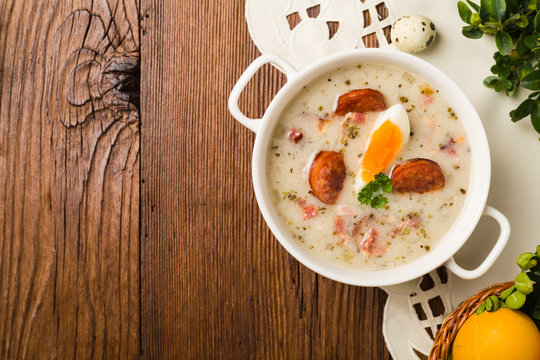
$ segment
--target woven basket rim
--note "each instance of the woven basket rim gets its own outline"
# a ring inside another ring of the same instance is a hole
[[[461,303],[450,315],[446,317],[441,327],[438,331],[435,337],[434,343],[429,355],[429,360],[446,360],[449,354],[453,342],[457,334],[464,323],[471,315],[475,313],[477,309],[489,296],[499,294],[513,285],[515,281],[509,281],[504,283],[494,284],[478,292]]]

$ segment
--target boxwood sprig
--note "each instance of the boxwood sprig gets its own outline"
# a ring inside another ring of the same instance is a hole
[[[491,68],[492,76],[488,76],[484,81],[484,85],[493,89],[497,92],[504,91],[508,96],[512,96],[519,87],[532,91],[524,101],[515,109],[510,112],[511,121],[516,122],[530,116],[531,122],[535,130],[540,134],[540,70],[538,64],[540,57],[540,0],[481,0],[479,4],[466,0],[466,3],[460,0],[457,4],[460,17],[467,25],[463,27],[462,32],[464,36],[473,39],[481,38],[485,34],[495,35],[495,41],[498,51],[493,56],[495,63]]]
[[[516,262],[521,271],[515,278],[513,286],[504,291],[498,296],[489,296],[480,306],[476,311],[477,315],[485,311],[494,311],[505,307],[516,310],[519,309],[528,315],[535,323],[540,330],[540,245],[538,245],[535,252],[527,252],[519,255]]]

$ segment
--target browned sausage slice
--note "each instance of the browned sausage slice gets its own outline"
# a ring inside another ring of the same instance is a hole
[[[346,176],[346,166],[344,160],[344,155],[338,152],[328,151],[321,151],[315,157],[311,166],[309,176],[309,182],[314,196],[326,204],[334,204],[343,188],[343,184]]]
[[[445,178],[438,163],[428,159],[417,158],[415,159],[408,160],[396,166],[392,172],[391,179],[394,191],[403,193],[406,192],[424,193],[440,189],[445,186]]]
[[[339,116],[343,116],[350,112],[362,113],[376,111],[381,111],[386,109],[386,106],[383,95],[377,90],[367,88],[365,89],[356,89],[342,95],[338,98],[337,105],[334,114]]]

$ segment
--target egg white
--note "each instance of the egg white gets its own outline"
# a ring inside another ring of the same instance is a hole
[[[410,130],[410,123],[406,109],[401,104],[397,104],[392,106],[380,114],[376,121],[374,126],[369,136],[365,148],[364,155],[370,145],[373,133],[384,123],[388,120],[398,127],[403,136],[403,140],[401,150],[405,147],[409,140]],[[357,172],[357,175],[355,179],[354,191],[358,192],[367,184],[363,180],[361,174],[363,170],[362,166],[363,162],[363,156],[360,161],[360,166]]]

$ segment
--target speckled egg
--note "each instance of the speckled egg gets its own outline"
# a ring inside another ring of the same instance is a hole
[[[433,43],[437,32],[434,23],[429,19],[424,16],[416,14],[412,14],[403,16],[396,20],[391,29],[391,37],[392,41],[398,49],[410,53],[416,53],[423,50]]]

